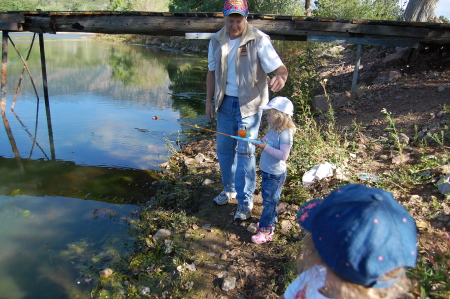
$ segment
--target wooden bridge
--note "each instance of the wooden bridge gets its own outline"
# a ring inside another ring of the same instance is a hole
[[[211,12],[197,13],[117,12],[113,11],[65,12],[23,11],[0,13],[0,30],[15,32],[55,33],[64,32],[118,34],[131,34],[177,36],[184,36],[188,33],[203,33],[190,35],[191,38],[207,38],[223,26],[223,14]],[[358,44],[387,45],[406,47],[417,47],[419,43],[428,44],[450,44],[450,23],[434,23],[370,20],[353,20],[311,17],[258,14],[249,14],[248,19],[249,23],[262,30],[274,39],[301,41],[316,41]]]

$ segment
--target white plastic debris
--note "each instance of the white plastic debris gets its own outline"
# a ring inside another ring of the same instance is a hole
[[[303,185],[307,185],[311,184],[314,180],[320,180],[327,177],[331,177],[334,175],[334,171],[336,168],[336,166],[328,162],[325,162],[325,163],[314,166],[313,168],[305,173],[302,178]]]
[[[357,173],[357,175],[360,180],[366,181],[376,182],[380,181],[380,177],[374,174],[366,173]]]

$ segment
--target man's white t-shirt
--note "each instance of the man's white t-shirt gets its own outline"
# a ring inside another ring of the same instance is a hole
[[[266,73],[270,73],[276,70],[283,64],[280,58],[274,48],[269,38],[265,36],[260,40],[257,51],[258,53],[258,57],[260,58],[261,66]],[[240,43],[240,38],[234,40],[228,39],[228,55],[227,82],[225,92],[226,95],[233,96],[238,96],[238,85],[236,79],[236,55],[239,43]],[[212,42],[210,41],[209,45],[208,56],[208,67],[209,71],[215,71],[216,67],[216,63],[214,59]]]

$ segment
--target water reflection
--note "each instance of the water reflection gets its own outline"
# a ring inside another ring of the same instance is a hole
[[[150,120],[155,115],[174,120],[188,118],[195,122],[204,122],[204,109],[205,71],[203,59],[172,52],[163,52],[150,48],[83,40],[72,42],[57,39],[46,42],[46,56],[54,142],[56,159],[73,162],[82,165],[143,169],[158,169],[158,165],[167,159],[167,140],[173,141],[179,139],[183,128],[175,124],[163,124]],[[29,80],[23,80],[21,91],[14,108],[19,119],[9,119],[11,128],[15,137],[19,154],[23,157],[30,149],[29,137],[25,130],[16,128],[25,127],[32,131],[37,127],[33,122],[36,118],[45,120],[43,103],[38,103],[39,113],[36,115],[36,98]],[[48,132],[45,128],[45,124],[40,124],[35,137],[38,144],[45,149],[45,153],[34,152],[30,159],[40,159],[49,156]],[[37,53],[31,53],[28,65],[35,82],[41,82],[39,59]],[[18,63],[12,63],[8,69],[8,82],[18,82],[22,66]],[[13,152],[0,145],[0,154],[8,158],[13,156]],[[23,38],[16,42],[18,48],[24,48],[28,45]],[[7,89],[11,95],[15,88],[14,84],[8,84]]]
[[[165,52],[141,46],[130,46],[69,37],[46,36],[45,46],[52,127],[47,126],[44,102],[38,101],[30,80],[24,77],[13,109],[13,97],[23,68],[10,51],[8,71],[7,102],[2,118],[4,130],[0,130],[0,295],[9,298],[87,298],[100,270],[109,266],[113,267],[117,256],[124,256],[133,240],[127,233],[129,220],[133,218],[138,203],[145,203],[155,191],[151,186],[159,169],[158,165],[168,159],[167,142],[177,148],[176,141],[183,138],[183,127],[178,124],[151,120],[155,115],[176,121],[202,125],[204,110],[206,63],[204,59],[173,52]],[[32,51],[28,63],[34,82],[42,82],[39,51]],[[19,51],[26,52],[32,35],[13,38]],[[50,152],[52,146],[49,134],[53,135],[54,153]],[[43,87],[37,86],[40,94]]]
[[[126,203],[136,204],[145,202],[153,195],[154,191],[150,188],[152,181],[156,180],[157,174],[155,170],[144,171],[132,169],[124,169],[84,166],[77,165],[72,162],[65,161],[21,160],[19,168],[16,159],[0,158],[0,177],[2,178],[0,186],[0,194],[13,196],[23,194],[39,197],[44,196],[61,196],[106,202],[120,204]]]
[[[96,272],[103,267],[108,266],[114,261],[114,256],[127,253],[132,242],[127,232],[128,227],[126,219],[133,217],[133,206],[127,205],[118,205],[61,197],[33,197],[19,195],[12,197],[0,196],[0,289],[1,297],[10,299],[23,298],[90,298],[90,288],[85,278],[95,277]],[[109,213],[99,213],[98,208]]]

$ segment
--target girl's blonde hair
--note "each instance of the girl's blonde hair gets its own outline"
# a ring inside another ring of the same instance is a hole
[[[271,126],[271,128],[273,128],[278,132],[276,133],[280,133],[284,130],[289,129],[292,131],[292,134],[295,134],[296,128],[295,124],[293,121],[291,116],[276,109],[270,109],[266,111],[268,111],[275,117],[275,121],[274,122]]]
[[[397,268],[383,275],[380,279],[399,278],[395,284],[386,288],[373,288],[354,283],[342,277],[327,266],[320,257],[316,250],[310,233],[309,232],[303,240],[298,259],[298,270],[300,274],[315,265],[321,265],[326,267],[327,273],[329,272],[336,277],[331,283],[327,281],[322,289],[318,290],[326,297],[340,299],[359,299],[363,298],[368,299],[385,299],[408,298],[407,294],[411,287],[411,282],[406,276],[404,268]]]

